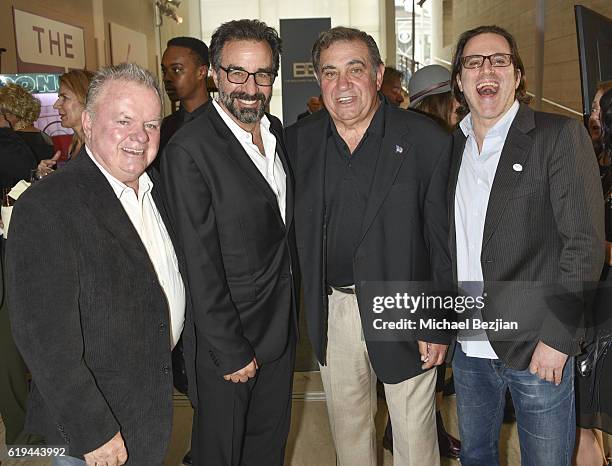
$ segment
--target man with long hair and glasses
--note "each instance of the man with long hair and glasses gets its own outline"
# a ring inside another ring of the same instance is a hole
[[[469,111],[454,134],[454,150],[450,181],[451,252],[455,274],[461,294],[486,296],[482,315],[467,316],[467,320],[499,321],[508,324],[478,332],[458,332],[453,364],[462,449],[460,457],[463,466],[499,465],[499,436],[503,415],[505,390],[509,387],[515,406],[523,466],[570,466],[575,436],[574,357],[580,352],[581,322],[589,302],[587,288],[599,278],[603,261],[603,215],[597,165],[587,131],[576,121],[562,116],[533,111],[526,105],[525,70],[514,39],[510,33],[496,26],[484,26],[465,32],[460,37],[453,57],[452,82],[454,95]]]
[[[184,344],[189,393],[195,408],[191,449],[194,465],[236,466],[244,464],[281,466],[290,423],[291,393],[297,325],[298,268],[293,229],[293,184],[285,153],[280,120],[265,112],[272,95],[272,87],[278,72],[281,44],[276,30],[257,20],[238,20],[222,24],[211,37],[210,50],[212,74],[220,94],[199,116],[183,126],[168,143],[162,157],[161,169],[171,217],[186,258],[186,272],[191,308],[187,315]]]

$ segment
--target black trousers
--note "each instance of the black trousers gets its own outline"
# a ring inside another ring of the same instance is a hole
[[[194,414],[191,451],[194,466],[283,466],[285,447],[290,426],[292,388],[296,338],[292,336],[283,355],[277,360],[260,366],[256,376],[245,383],[234,383],[219,376],[209,358],[197,362],[198,378],[198,408]]]

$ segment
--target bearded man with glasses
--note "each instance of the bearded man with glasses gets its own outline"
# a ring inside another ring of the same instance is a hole
[[[530,110],[525,88],[525,70],[514,39],[506,30],[495,26],[484,26],[465,32],[460,36],[453,58],[452,82],[454,95],[470,112],[461,122],[454,134],[454,150],[450,179],[450,241],[454,275],[464,296],[485,296],[485,305],[480,314],[460,315],[466,322],[483,321],[504,323],[481,331],[458,331],[453,363],[462,449],[460,457],[462,466],[494,466],[499,464],[499,437],[503,416],[505,392],[509,387],[515,406],[523,466],[570,466],[575,436],[574,358],[580,351],[580,342],[584,332],[580,327],[590,303],[588,290],[598,279],[603,263],[603,215],[597,165],[587,131],[574,119]]]
[[[190,308],[187,313],[184,337],[185,356],[190,398],[195,408],[191,448],[194,465],[234,466],[244,464],[282,466],[290,421],[292,376],[297,328],[298,265],[293,229],[293,184],[286,158],[280,121],[265,112],[272,95],[272,87],[278,71],[281,42],[276,30],[257,20],[238,20],[222,24],[213,34],[210,45],[212,74],[219,91],[218,98],[197,117],[182,127],[166,146],[161,163],[170,216],[186,258],[186,272]]]

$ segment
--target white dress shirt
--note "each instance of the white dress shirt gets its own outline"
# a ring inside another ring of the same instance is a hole
[[[185,312],[185,291],[182,278],[179,272],[178,263],[174,248],[169,235],[151,193],[153,183],[146,172],[139,177],[138,184],[138,195],[129,187],[115,178],[102,166],[98,162],[86,146],[87,153],[108,181],[136,230],[148,254],[167,299],[170,313],[171,337],[171,349],[175,346],[178,341],[184,326]]]
[[[214,99],[213,101],[214,107],[220,115],[223,120],[240,143],[251,160],[265,179],[275,195],[283,222],[285,222],[286,208],[286,175],[282,163],[276,151],[276,138],[270,131],[270,122],[265,114],[260,122],[260,129],[264,147],[265,154],[261,154],[256,144],[253,143],[253,139],[251,133],[241,128],[223,109]]]
[[[460,127],[467,138],[462,158],[454,200],[457,259],[457,273],[460,287],[471,290],[469,294],[481,294],[483,290],[483,276],[481,262],[481,256],[484,228],[489,198],[500,157],[510,127],[519,109],[519,104],[517,100],[493,127],[486,133],[480,154],[473,129],[471,114],[467,115],[460,123]],[[458,334],[458,340],[466,356],[493,359],[498,358],[483,330],[474,341],[475,336],[461,340],[461,330]],[[469,285],[461,286],[461,282],[473,282]]]

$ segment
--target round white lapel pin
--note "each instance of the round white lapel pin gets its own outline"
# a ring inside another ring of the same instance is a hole
[[[513,168],[514,171],[518,172],[522,172],[523,168],[523,166],[522,165],[517,163],[518,164],[514,164],[512,168]]]

